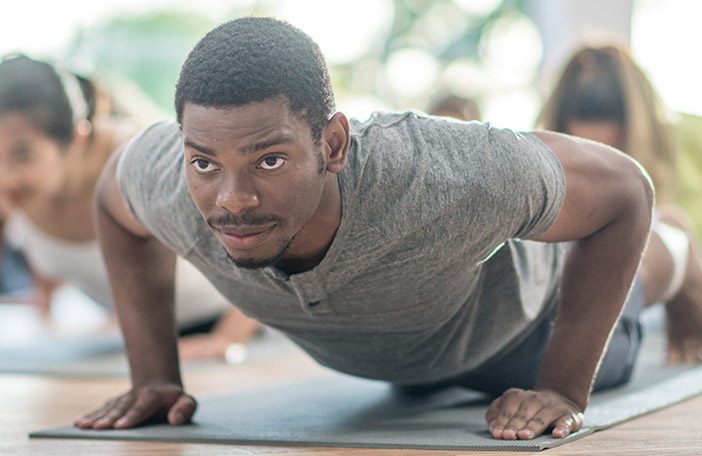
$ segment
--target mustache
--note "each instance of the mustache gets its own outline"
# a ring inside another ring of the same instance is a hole
[[[230,213],[219,216],[212,216],[207,218],[207,223],[211,226],[249,226],[264,225],[273,222],[279,222],[280,218],[273,215],[257,215],[247,214],[239,215]]]

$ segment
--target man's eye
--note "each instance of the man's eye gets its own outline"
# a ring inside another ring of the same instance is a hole
[[[268,157],[261,161],[259,166],[266,170],[273,170],[278,168],[285,163],[285,159],[278,157]]]
[[[209,161],[202,159],[196,159],[192,161],[198,172],[206,172],[214,170],[214,168]]]

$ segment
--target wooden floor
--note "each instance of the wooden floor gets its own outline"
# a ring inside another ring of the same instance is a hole
[[[0,455],[22,456],[27,455],[92,455],[179,455],[308,455],[321,456],[334,455],[349,456],[434,455],[438,456],[478,454],[495,455],[515,455],[502,452],[412,451],[244,446],[162,443],[35,439],[28,439],[29,432],[68,424],[77,416],[99,405],[108,397],[121,392],[128,387],[127,379],[76,379],[31,375],[2,374],[0,378]],[[611,455],[702,455],[702,396],[551,450],[524,454],[602,456]],[[187,390],[201,398],[249,389],[294,379],[324,375],[325,371],[301,354],[279,360],[245,364],[237,367],[217,366],[190,373],[186,379]]]

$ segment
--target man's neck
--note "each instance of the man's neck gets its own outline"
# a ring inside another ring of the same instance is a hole
[[[337,174],[328,173],[324,186],[323,194],[319,205],[319,209],[310,221],[294,240],[290,250],[276,265],[277,268],[289,274],[301,273],[312,269],[318,265],[323,259],[333,242],[337,230],[340,224],[342,211],[341,196]],[[299,246],[304,246],[304,252],[297,253]]]

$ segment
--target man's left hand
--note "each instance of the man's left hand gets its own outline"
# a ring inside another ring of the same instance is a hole
[[[552,436],[556,438],[562,438],[578,430],[583,426],[584,420],[583,413],[574,403],[558,393],[548,390],[524,390],[512,387],[492,402],[486,414],[486,419],[491,434],[497,439],[514,440],[518,439],[525,440],[532,439],[542,434],[548,429],[552,429]]]

